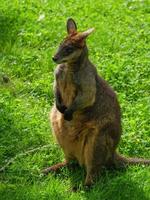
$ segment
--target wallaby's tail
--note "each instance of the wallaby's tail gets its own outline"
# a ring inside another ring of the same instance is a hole
[[[114,158],[115,166],[118,168],[127,167],[125,166],[132,165],[137,165],[141,164],[146,165],[150,165],[150,161],[149,159],[137,158],[128,158],[116,153]]]

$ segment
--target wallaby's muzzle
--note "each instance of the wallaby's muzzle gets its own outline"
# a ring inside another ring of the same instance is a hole
[[[55,63],[56,62],[58,61],[58,57],[56,55],[52,57],[52,59]]]

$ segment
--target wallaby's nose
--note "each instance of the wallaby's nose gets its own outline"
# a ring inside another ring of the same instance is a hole
[[[56,56],[53,56],[52,59],[55,63],[58,59]]]

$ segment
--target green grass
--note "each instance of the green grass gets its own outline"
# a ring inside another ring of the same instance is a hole
[[[15,158],[12,163],[6,167],[5,171],[0,174],[1,181],[0,186],[0,200],[25,200],[39,199],[43,200],[50,199],[54,200],[58,199],[84,200],[88,199],[93,200],[124,200],[128,199],[135,200],[146,200],[150,199],[150,172],[148,167],[140,166],[131,167],[122,172],[112,171],[105,171],[100,179],[90,191],[84,191],[82,185],[84,174],[83,170],[70,171],[64,168],[58,175],[50,174],[46,177],[42,177],[39,172],[45,167],[63,160],[63,154],[60,149],[55,143],[51,131],[48,118],[48,114],[54,100],[53,95],[53,72],[56,65],[50,60],[53,54],[66,33],[65,21],[68,17],[72,17],[76,20],[81,31],[94,26],[96,30],[89,38],[87,42],[89,47],[90,57],[97,68],[98,72],[110,83],[117,93],[122,109],[122,117],[123,131],[122,140],[119,147],[119,151],[125,155],[150,158],[150,137],[149,130],[150,108],[149,96],[150,86],[150,55],[148,51],[150,44],[150,33],[149,29],[150,25],[150,9],[148,1],[132,0],[108,0],[104,1],[94,0],[84,0],[80,1],[66,0],[61,1],[47,0],[26,0],[22,1],[12,0],[4,0],[0,2],[0,163],[1,167],[5,166],[10,159]],[[78,184],[80,190],[75,193],[69,191],[73,184]],[[5,75],[9,76],[10,82],[6,83],[2,80]],[[23,153],[35,148],[35,151],[23,154]]]

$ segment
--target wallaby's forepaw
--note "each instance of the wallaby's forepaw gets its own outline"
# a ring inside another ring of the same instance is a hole
[[[56,106],[60,113],[61,112],[63,115],[64,113],[67,108],[65,105],[61,106],[57,106],[56,104]]]
[[[68,121],[71,121],[73,119],[73,115],[72,111],[66,110],[65,109],[64,115],[64,119]]]

